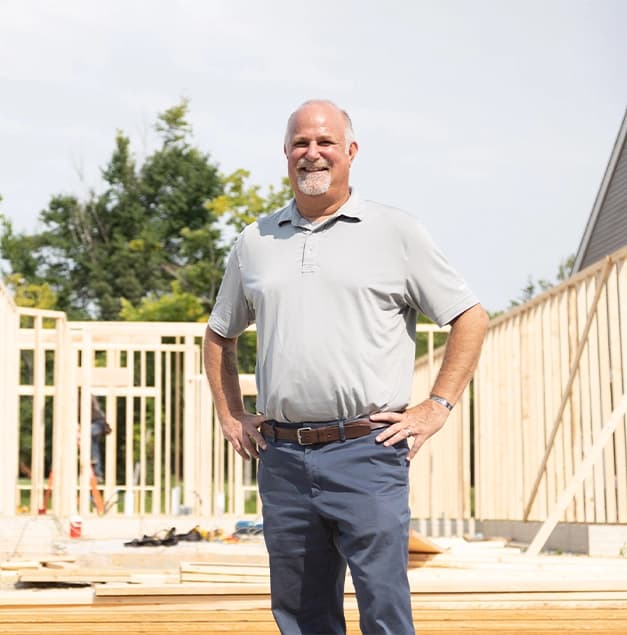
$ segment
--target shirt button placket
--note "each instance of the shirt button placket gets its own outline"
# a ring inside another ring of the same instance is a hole
[[[313,232],[309,232],[306,237],[304,242],[302,264],[302,273],[311,273],[317,271],[318,267],[317,258],[317,235]]]

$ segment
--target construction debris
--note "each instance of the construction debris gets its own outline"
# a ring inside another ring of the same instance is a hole
[[[263,529],[261,523],[246,521],[241,521],[236,524],[235,531],[229,536],[224,536],[224,531],[220,528],[210,530],[204,529],[197,525],[189,531],[185,533],[176,533],[176,528],[172,528],[160,531],[151,535],[144,534],[140,539],[133,539],[123,544],[128,547],[157,546],[174,546],[181,542],[215,541],[220,542],[233,543],[238,542],[243,539],[249,539],[253,537],[261,537]]]

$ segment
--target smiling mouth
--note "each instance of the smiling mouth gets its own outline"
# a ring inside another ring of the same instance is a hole
[[[316,162],[310,162],[305,160],[301,160],[297,166],[297,170],[302,173],[309,173],[324,172],[329,170],[330,166],[325,162],[320,161]]]

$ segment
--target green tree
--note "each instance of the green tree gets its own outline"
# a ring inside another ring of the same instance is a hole
[[[287,176],[282,179],[279,187],[270,186],[266,195],[262,195],[260,186],[246,183],[251,174],[243,169],[239,169],[229,175],[221,175],[223,193],[207,202],[205,207],[218,217],[222,219],[238,233],[247,225],[261,217],[279,209],[285,205],[292,196],[292,191]]]
[[[529,275],[527,283],[522,289],[517,299],[510,300],[510,304],[509,308],[513,308],[530,300],[537,295],[546,291],[556,285],[564,281],[570,277],[573,267],[576,255],[572,254],[561,261],[558,267],[558,271],[554,281],[542,279],[535,280]]]
[[[28,282],[19,274],[10,274],[5,280],[9,289],[12,291],[14,301],[18,306],[27,307],[34,307],[42,309],[54,309],[57,303],[57,296],[48,283],[42,283]]]
[[[145,296],[137,306],[133,306],[129,301],[123,298],[121,302],[122,306],[120,318],[127,321],[175,321],[188,322],[203,321],[207,319],[207,315],[198,297],[190,293],[181,291],[179,281],[172,281],[172,292],[158,296],[154,295]]]
[[[210,314],[221,281],[226,253],[236,233],[258,218],[283,206],[292,195],[288,179],[262,193],[261,187],[250,183],[250,172],[240,169],[228,175],[219,174],[211,159],[191,144],[192,130],[188,120],[188,101],[184,100],[158,116],[155,126],[160,142],[159,148],[138,165],[133,155],[129,138],[121,131],[117,132],[112,156],[102,171],[104,190],[99,193],[92,191],[82,199],[72,195],[55,195],[39,217],[44,230],[31,234],[14,232],[9,221],[0,216],[0,255],[10,264],[7,273],[19,298],[30,305],[64,310],[71,319],[198,320]]]
[[[138,167],[131,152],[130,141],[121,131],[117,133],[112,157],[102,172],[105,188],[102,193],[91,192],[84,201],[69,195],[53,196],[47,208],[40,215],[43,231],[37,234],[16,234],[6,219],[2,223],[0,242],[1,255],[9,262],[11,271],[30,283],[47,284],[56,296],[56,308],[66,311],[71,318],[117,319],[120,314],[123,298],[133,306],[139,306],[144,297],[155,298],[172,293],[172,281],[178,282],[180,292],[199,296],[206,313],[212,307],[222,273],[226,248],[222,243],[216,215],[204,204],[222,193],[222,185],[217,169],[208,156],[191,144],[191,128],[187,120],[188,102],[184,101],[159,115],[155,128],[161,140],[160,147]],[[202,233],[202,245],[197,233]]]
[[[31,236],[15,234],[12,225],[8,219],[0,214],[0,256],[6,260],[11,266],[11,271],[15,274],[11,282],[14,286],[20,281],[28,281],[32,283],[37,283],[42,281],[37,274],[38,268],[38,260],[34,255],[39,247],[39,240],[37,236]]]

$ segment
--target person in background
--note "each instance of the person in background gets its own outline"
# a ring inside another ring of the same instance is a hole
[[[96,397],[92,395],[91,400],[91,461],[94,474],[98,482],[103,482],[104,478],[103,444],[106,435],[111,432],[111,428],[107,422],[105,415]]]

